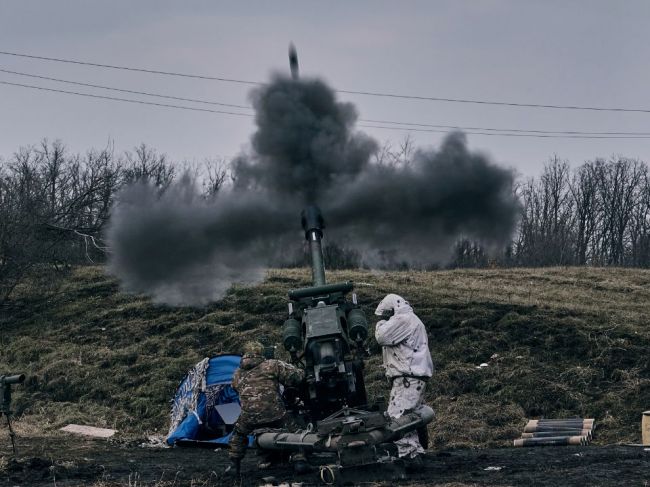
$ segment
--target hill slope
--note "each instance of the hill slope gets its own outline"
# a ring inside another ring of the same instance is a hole
[[[640,412],[650,407],[650,331],[647,318],[650,310],[650,271],[621,269],[549,268],[376,273],[367,271],[328,272],[328,281],[354,280],[360,300],[370,320],[377,302],[389,291],[405,295],[428,329],[436,372],[426,396],[438,415],[430,429],[433,446],[503,446],[520,433],[526,417],[557,417],[579,415],[598,419],[597,443],[638,441]],[[114,427],[129,433],[166,432],[169,401],[186,370],[203,357],[229,351],[237,352],[244,341],[265,335],[280,343],[281,325],[286,315],[286,291],[310,284],[307,269],[273,270],[258,287],[234,287],[224,299],[203,309],[153,306],[146,298],[119,293],[117,283],[97,267],[73,269],[61,284],[37,295],[27,287],[20,289],[0,320],[0,372],[24,372],[30,376],[25,388],[17,388],[15,406],[24,415],[21,422],[49,430],[71,422]],[[381,373],[379,347],[373,342],[365,376],[370,395],[388,395],[388,386]],[[476,368],[485,361],[489,367]]]

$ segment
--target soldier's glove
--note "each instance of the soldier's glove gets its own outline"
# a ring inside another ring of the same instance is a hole
[[[382,320],[389,320],[393,315],[394,317],[394,309],[389,309],[391,310],[384,310],[381,315]]]

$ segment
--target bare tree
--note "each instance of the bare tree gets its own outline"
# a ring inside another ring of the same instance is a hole
[[[520,262],[526,265],[564,265],[572,263],[573,255],[572,248],[573,204],[569,189],[569,164],[554,156],[545,167],[539,180],[530,179],[518,188],[518,192],[522,201],[522,214],[515,248]]]
[[[599,211],[599,201],[597,195],[597,188],[595,171],[592,163],[584,163],[576,172],[573,177],[570,187],[573,200],[574,211],[575,217],[574,221],[575,229],[575,263],[579,265],[584,265],[588,263],[590,246],[593,242]]]
[[[415,152],[415,142],[409,133],[400,143],[397,148],[394,148],[390,142],[385,142],[373,156],[373,163],[379,165],[387,165],[391,166],[400,165],[408,165],[412,163]]]
[[[19,281],[35,266],[87,260],[92,262],[92,254],[96,255],[102,246],[97,243],[102,227],[108,218],[114,195],[119,184],[120,168],[109,151],[90,151],[83,157],[76,155],[68,155],[63,145],[57,141],[51,144],[44,140],[39,146],[21,148],[2,168],[0,175],[0,302],[7,298]]]
[[[601,204],[601,222],[597,239],[597,259],[600,264],[611,265],[623,265],[625,260],[625,250],[629,235],[629,224],[641,193],[640,189],[645,167],[640,161],[622,158],[613,158],[609,162],[599,161],[594,164],[598,193]]]
[[[124,183],[131,183],[137,181],[145,181],[160,189],[161,192],[165,191],[173,181],[176,174],[175,168],[167,159],[166,154],[158,154],[155,150],[148,147],[143,143],[134,149],[134,153],[128,152],[124,154],[124,162],[123,177]]]
[[[212,159],[206,159],[204,163],[203,192],[206,197],[211,197],[218,193],[219,191],[231,177],[230,166],[229,162],[224,158],[216,158]]]
[[[648,174],[648,168],[644,164],[641,180],[639,184],[637,201],[633,209],[632,216],[630,223],[630,246],[629,257],[627,265],[642,267],[650,267],[650,178]]]

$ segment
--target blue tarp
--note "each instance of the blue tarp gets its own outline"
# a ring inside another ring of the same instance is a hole
[[[171,446],[185,442],[207,442],[219,445],[227,445],[232,427],[225,424],[217,411],[214,407],[205,407],[210,400],[211,405],[233,403],[239,404],[239,399],[237,393],[230,385],[235,370],[239,367],[240,355],[222,355],[209,359],[205,378],[206,391],[211,391],[212,395],[209,399],[205,391],[198,392],[196,411],[186,411],[185,417],[175,429],[167,436],[167,443]],[[178,387],[173,403],[178,404],[188,400],[196,391],[192,386],[192,379],[189,373]]]
[[[206,385],[225,384],[230,384],[235,371],[239,366],[241,358],[239,355],[220,355],[209,360],[209,366],[207,371],[206,380]]]

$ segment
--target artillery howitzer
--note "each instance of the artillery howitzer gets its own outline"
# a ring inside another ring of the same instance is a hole
[[[313,286],[289,291],[289,317],[283,325],[283,345],[290,354],[292,363],[304,366],[306,378],[304,389],[298,392],[310,420],[318,421],[346,406],[353,407],[366,406],[367,400],[363,376],[363,359],[366,354],[364,347],[368,336],[368,325],[364,314],[357,303],[356,295],[352,294],[352,302],[345,298],[354,288],[353,282],[326,285],[321,242],[324,224],[320,209],[312,206],[303,211],[302,224],[311,252]]]
[[[12,428],[11,419],[12,414],[11,407],[11,386],[24,382],[25,378],[25,374],[17,374],[15,375],[0,375],[0,392],[2,396],[2,404],[0,407],[0,415],[5,414],[6,419],[14,455],[16,454],[15,441],[15,433]]]
[[[291,362],[305,369],[305,383],[297,390],[285,389],[285,399],[291,408],[310,425],[304,432],[262,432],[256,436],[256,446],[268,450],[301,450],[307,452],[331,453],[336,463],[321,468],[321,478],[335,482],[346,467],[357,467],[379,463],[392,464],[393,459],[381,445],[397,440],[406,433],[425,426],[434,418],[433,409],[424,405],[406,413],[398,419],[391,419],[379,406],[368,406],[363,374],[364,359],[367,355],[368,325],[363,311],[358,304],[355,293],[349,301],[346,296],[354,290],[353,282],[326,285],[321,242],[325,222],[318,207],[310,206],[302,212],[302,225],[310,248],[313,286],[289,291],[289,317],[283,325],[283,345],[291,357]],[[402,468],[396,465],[393,471],[400,479],[404,473]]]

